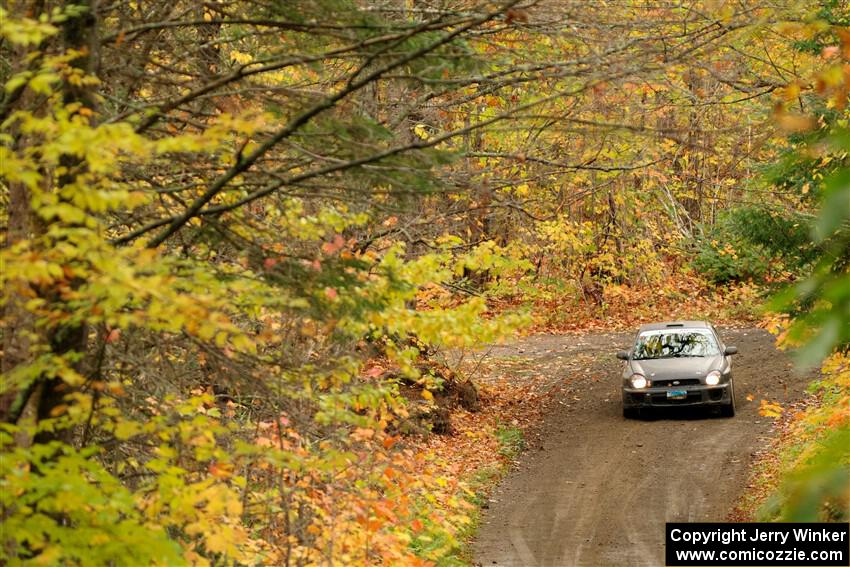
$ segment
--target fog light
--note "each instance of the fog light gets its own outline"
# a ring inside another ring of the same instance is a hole
[[[705,381],[707,385],[716,385],[719,383],[721,375],[719,371],[711,371],[706,377]]]
[[[645,377],[639,374],[633,374],[631,378],[631,383],[634,388],[641,389],[646,387],[648,383]]]

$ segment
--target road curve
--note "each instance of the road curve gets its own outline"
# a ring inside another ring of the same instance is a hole
[[[619,391],[621,363],[614,358],[615,351],[627,348],[631,334],[568,336],[535,336],[493,351],[493,357],[517,358],[518,352],[533,364],[537,356],[546,382],[562,380],[564,385],[541,427],[539,437],[533,441],[520,462],[495,491],[483,515],[479,533],[473,547],[476,565],[510,567],[588,566],[664,566],[664,523],[668,521],[723,521],[744,487],[752,454],[763,445],[771,420],[758,415],[758,400],[769,399],[785,403],[800,398],[812,375],[795,371],[787,355],[775,350],[773,337],[760,329],[722,329],[720,333],[726,344],[738,346],[740,354],[732,360],[739,414],[730,420],[707,412],[669,411],[647,420],[625,420],[622,416]],[[583,373],[568,364],[552,366],[550,353],[561,350],[594,354]],[[582,344],[580,351],[570,346],[577,341]]]

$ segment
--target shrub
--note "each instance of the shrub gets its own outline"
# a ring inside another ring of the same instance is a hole
[[[809,219],[800,214],[780,212],[765,208],[753,207],[740,207],[724,213],[715,225],[705,231],[703,236],[696,241],[696,255],[692,263],[693,267],[717,283],[727,283],[752,279],[758,281],[777,275],[796,275],[804,272],[818,254],[809,236],[810,228]]]

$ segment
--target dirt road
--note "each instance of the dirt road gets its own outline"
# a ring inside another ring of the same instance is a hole
[[[730,420],[704,412],[668,412],[643,421],[623,420],[619,394],[621,364],[613,353],[628,346],[633,335],[533,336],[513,345],[495,348],[490,355],[539,372],[534,379],[555,387],[557,399],[519,465],[496,490],[484,515],[474,548],[476,564],[483,566],[663,566],[664,521],[723,521],[743,488],[752,456],[763,444],[771,422],[757,413],[760,398],[783,402],[799,399],[811,376],[795,372],[788,357],[774,348],[773,337],[759,329],[721,329],[725,344],[737,346],[740,353],[733,360],[739,414]]]

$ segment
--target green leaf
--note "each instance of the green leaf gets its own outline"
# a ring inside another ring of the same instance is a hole
[[[823,203],[819,217],[815,224],[815,238],[817,242],[823,242],[835,232],[850,216],[850,168],[843,168],[827,179]]]

